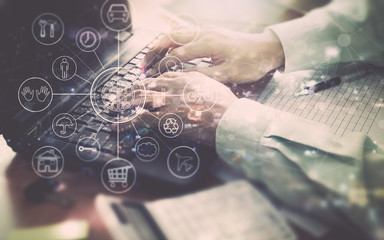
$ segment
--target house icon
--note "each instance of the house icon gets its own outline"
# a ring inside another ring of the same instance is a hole
[[[50,149],[40,154],[36,157],[37,161],[37,171],[41,173],[43,173],[50,172],[48,173],[54,172],[58,172],[59,167],[58,166],[59,156],[55,154],[54,149]]]

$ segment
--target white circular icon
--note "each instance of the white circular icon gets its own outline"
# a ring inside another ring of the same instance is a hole
[[[171,113],[167,113],[161,117],[158,124],[159,130],[163,136],[170,138],[174,138],[181,134],[183,130],[184,126],[184,124],[182,120],[177,114]]]
[[[57,115],[52,122],[52,129],[55,134],[59,137],[64,138],[68,138],[74,134],[76,132],[77,128],[77,122],[75,118],[70,114],[66,113],[62,113],[58,115]]]
[[[64,34],[64,24],[62,20],[55,14],[51,13],[44,13],[35,18],[33,22],[32,27],[32,34],[36,41],[44,45],[53,45],[60,41]]]
[[[132,19],[131,15],[133,10],[133,6],[129,1],[125,0],[106,0],[102,6],[100,10],[100,15],[102,22],[107,29],[114,31],[122,31],[130,29],[132,26]]]
[[[136,171],[134,166],[128,161],[124,159],[120,158],[116,158],[109,161],[103,166],[101,173],[101,180],[104,187],[109,191],[113,193],[120,194],[127,192],[133,187],[136,181]]]
[[[172,72],[184,71],[183,70],[183,62],[178,58],[174,56],[166,56],[160,61],[158,67],[158,71],[159,73],[168,72],[168,74],[172,74]]]
[[[145,96],[145,89],[144,85],[139,77],[135,75],[130,75],[128,79],[117,74],[120,68],[111,68],[102,72],[94,81],[91,88],[91,104],[97,115],[108,122],[119,123],[129,122],[139,115],[145,104],[146,97]]]
[[[53,62],[52,67],[52,71],[55,77],[60,80],[62,81],[66,81],[70,80],[76,75],[77,71],[77,65],[73,58],[72,58],[68,56],[60,56]]]
[[[22,107],[28,111],[33,112],[39,112],[43,111],[48,108],[52,101],[53,97],[53,91],[49,83],[45,80],[41,78],[37,77],[33,77],[24,81],[20,86],[18,90],[18,100]]]
[[[195,17],[189,14],[186,13],[176,14],[175,19],[179,19],[179,21],[170,20],[169,25],[171,29],[168,35],[172,42],[173,41],[175,44],[180,45],[185,45],[193,43],[198,38],[200,30],[200,26],[199,23]]]
[[[64,167],[64,158],[62,154],[57,148],[50,146],[46,146],[39,148],[34,154],[32,158],[32,166],[35,173],[41,177],[46,178],[53,178],[59,175],[63,169]]]
[[[83,28],[77,33],[76,38],[76,43],[77,45],[82,51],[87,52],[91,52],[96,50],[100,45],[101,41],[101,37],[99,33],[96,29],[88,27],[87,28]]]
[[[89,137],[85,137],[78,141],[78,142],[76,146],[76,151],[77,155],[80,159],[84,161],[89,162],[96,160],[100,154],[101,147],[99,142],[94,138]]]
[[[202,79],[196,78],[189,81],[184,88],[183,93],[183,101],[191,110],[203,112],[211,109],[215,104],[217,100],[217,96],[216,87],[208,83]]]
[[[187,146],[181,146],[172,150],[167,159],[167,165],[169,170],[172,175],[178,178],[184,179],[189,178],[196,174],[199,169],[200,163],[200,159],[196,151],[191,148]]]
[[[150,162],[156,159],[158,156],[160,152],[160,148],[158,142],[154,139],[150,137],[144,137],[139,139],[135,146],[135,152],[137,157],[141,160],[145,162]]]

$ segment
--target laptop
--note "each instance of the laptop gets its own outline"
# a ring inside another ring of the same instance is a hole
[[[116,186],[125,193],[127,185],[159,185],[179,187],[190,186],[203,179],[209,167],[217,157],[214,149],[202,143],[193,142],[181,136],[163,137],[160,129],[130,126],[126,131],[114,132],[111,127],[116,116],[115,108],[121,109],[125,107],[105,98],[93,99],[93,94],[104,94],[111,97],[116,96],[116,92],[123,93],[122,88],[140,84],[142,72],[141,63],[144,56],[162,35],[158,32],[136,28],[131,18],[131,5],[126,1],[83,0],[59,1],[43,0],[33,1],[14,0],[5,2],[1,5],[2,17],[2,29],[8,33],[7,38],[2,44],[8,61],[2,64],[6,70],[1,76],[8,81],[4,89],[12,89],[1,94],[7,101],[4,108],[9,119],[4,125],[4,136],[8,144],[18,153],[25,153],[32,162],[33,168],[38,175],[48,178],[58,176],[62,168],[74,168],[92,175],[101,176],[103,184],[105,179],[107,188],[113,192]],[[36,106],[29,108],[28,99],[32,99],[31,93],[33,87],[23,85],[30,78],[41,80],[50,85],[43,89],[35,88],[37,100],[44,100],[42,93],[52,92],[52,101],[44,110],[34,111]],[[181,119],[184,129],[192,124],[196,127],[196,116],[188,114],[187,107],[174,109],[173,113]],[[210,66],[210,59],[201,59],[187,64],[194,66]],[[57,43],[51,41],[62,33],[51,30],[61,24],[66,27]],[[174,118],[167,119],[167,130],[172,134],[175,128]],[[183,157],[182,152],[194,155],[180,164],[176,155]],[[175,169],[167,163],[172,152],[175,159]],[[96,108],[92,100],[104,103]],[[115,122],[130,122],[125,118]],[[142,147],[142,153],[138,153],[138,146]],[[171,70],[178,71],[178,65]],[[76,71],[71,70],[76,64]],[[181,147],[181,152],[175,151]]]

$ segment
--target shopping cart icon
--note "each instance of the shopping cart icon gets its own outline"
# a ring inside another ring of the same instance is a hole
[[[120,183],[125,189],[128,185],[128,177],[129,169],[131,169],[134,167],[130,166],[123,166],[125,167],[112,168],[107,170],[108,172],[108,176],[110,185],[113,189],[115,187],[117,183]]]

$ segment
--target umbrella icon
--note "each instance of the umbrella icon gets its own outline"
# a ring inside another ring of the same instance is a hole
[[[67,127],[71,127],[75,125],[72,119],[67,116],[62,116],[64,117],[59,118],[56,123],[56,126],[61,128],[60,134],[66,134],[67,132]]]

